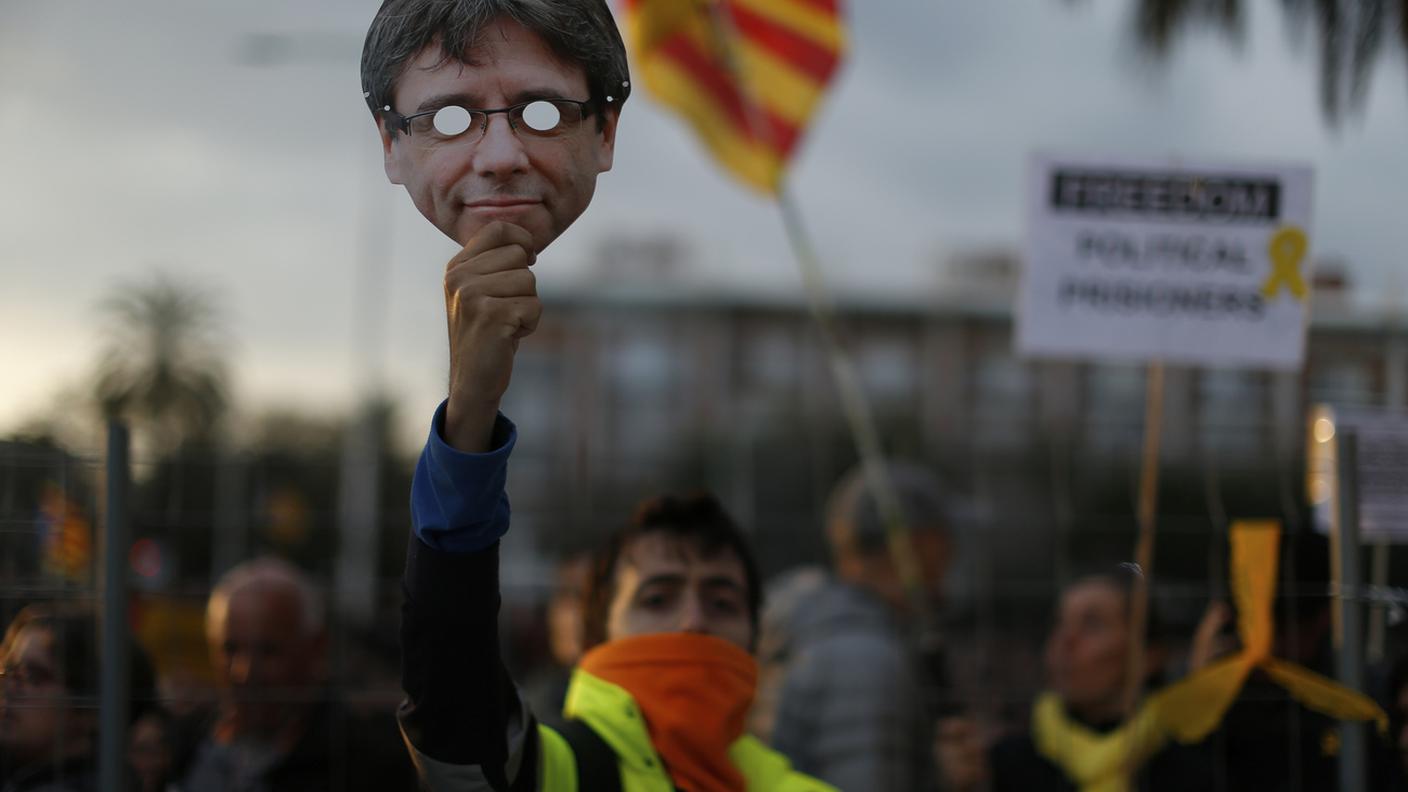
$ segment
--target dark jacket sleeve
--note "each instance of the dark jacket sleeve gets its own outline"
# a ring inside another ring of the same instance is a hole
[[[1070,782],[1059,768],[1039,754],[1029,735],[1021,734],[1007,737],[997,743],[988,754],[991,773],[990,789],[994,792],[1078,792],[1075,786]]]
[[[537,726],[503,665],[497,622],[500,603],[498,541],[467,553],[434,548],[415,531],[410,540],[403,583],[402,642],[402,682],[406,698],[399,711],[401,729],[425,787],[435,790],[530,790],[536,787]],[[449,485],[462,491],[457,497],[463,503],[504,503],[501,528],[506,530],[507,512],[502,475],[489,478],[443,470],[428,470],[422,480],[434,482],[438,491]],[[413,497],[413,511],[420,511],[425,492]],[[435,503],[450,502],[450,493],[439,491]],[[484,524],[485,517],[470,514],[466,523]],[[422,467],[435,462],[426,455],[421,460]],[[451,515],[451,532],[459,519]]]

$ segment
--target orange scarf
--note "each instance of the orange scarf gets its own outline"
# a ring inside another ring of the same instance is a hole
[[[685,792],[744,792],[746,780],[729,759],[728,749],[744,732],[745,720],[756,689],[757,671],[755,662],[749,654],[728,641],[711,636],[688,633],[666,633],[619,639],[591,649],[580,661],[580,669],[629,691],[642,711],[652,743],[668,769],[675,784]]]

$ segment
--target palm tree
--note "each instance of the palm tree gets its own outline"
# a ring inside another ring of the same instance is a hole
[[[1332,128],[1349,114],[1361,113],[1365,107],[1372,73],[1382,51],[1385,30],[1389,23],[1389,0],[1281,0],[1283,11],[1295,27],[1314,25],[1318,39],[1320,76],[1319,91],[1322,115]],[[1157,58],[1166,57],[1179,35],[1194,25],[1213,26],[1237,43],[1244,34],[1246,16],[1242,0],[1140,0],[1135,17],[1135,35],[1142,48]],[[1408,51],[1408,0],[1399,0],[1398,16],[1400,44]]]
[[[1244,33],[1245,17],[1240,0],[1142,0],[1135,15],[1136,36],[1143,49],[1157,57],[1164,57],[1170,52],[1177,36],[1191,24],[1200,24],[1220,29],[1234,42],[1240,42]]]
[[[147,433],[156,450],[169,453],[188,441],[210,439],[227,407],[226,375],[211,296],[159,273],[144,281],[120,285],[99,307],[106,320],[107,342],[96,372],[95,395],[104,418],[122,417]]]

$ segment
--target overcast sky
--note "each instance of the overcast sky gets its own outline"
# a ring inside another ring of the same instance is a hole
[[[387,316],[381,355],[391,390],[412,416],[428,415],[443,389],[445,356],[440,274],[453,249],[383,177],[376,134],[360,97],[356,60],[377,0],[77,3],[66,0],[8,0],[0,37],[0,421],[0,433],[45,410],[61,387],[82,381],[100,345],[93,305],[115,284],[165,268],[220,294],[240,404],[343,409],[358,380],[355,363],[371,313],[355,288],[361,261],[387,265],[373,304]],[[1167,64],[1152,66],[1133,48],[1126,0],[994,0],[865,0],[851,3],[852,55],[794,165],[794,187],[837,289],[906,293],[932,287],[940,262],[973,249],[1021,246],[1024,165],[1032,150],[1199,159],[1309,162],[1315,169],[1313,247],[1351,262],[1359,290],[1396,299],[1408,236],[1408,65],[1393,47],[1376,70],[1366,113],[1331,132],[1318,114],[1314,41],[1296,41],[1272,2],[1251,3],[1250,33],[1240,49],[1209,33],[1181,40]],[[717,172],[684,128],[640,90],[624,109],[614,170],[601,178],[593,207],[536,267],[544,290],[569,288],[589,270],[598,241],[612,233],[679,235],[697,248],[695,280],[796,293],[800,283],[772,206]],[[296,42],[289,58],[258,42]]]

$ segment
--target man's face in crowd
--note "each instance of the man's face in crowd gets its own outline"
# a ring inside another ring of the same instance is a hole
[[[162,780],[170,773],[173,760],[171,744],[172,740],[165,722],[158,715],[148,714],[134,721],[129,731],[127,758],[131,769],[140,781],[139,790],[163,790]]]
[[[286,724],[289,715],[312,700],[318,692],[324,647],[323,636],[312,632],[304,620],[301,599],[292,587],[252,584],[232,593],[222,614],[216,607],[209,625],[208,641],[216,678],[227,713],[233,716],[237,731],[270,735]]]
[[[703,555],[695,542],[659,533],[647,533],[633,540],[625,549],[617,563],[612,600],[609,607],[606,632],[609,639],[670,632],[688,632],[709,635],[727,640],[746,651],[750,650],[753,628],[749,612],[747,579],[742,562],[731,550],[722,549],[708,556]]]
[[[1124,684],[1130,634],[1124,594],[1116,586],[1100,581],[1088,581],[1073,585],[1062,595],[1055,627],[1047,641],[1046,662],[1051,686],[1067,706],[1079,713],[1102,717],[1117,709]]]
[[[0,652],[5,674],[0,690],[0,749],[9,756],[27,761],[54,752],[63,734],[63,725],[68,714],[65,689],[53,653],[54,636],[50,630],[36,627],[26,627],[16,633],[10,646]]]
[[[492,115],[481,138],[477,128],[437,145],[427,145],[427,139],[399,133],[394,137],[380,124],[386,171],[391,182],[404,185],[419,211],[445,234],[463,246],[490,221],[503,220],[529,231],[539,252],[560,234],[588,207],[598,174],[611,168],[617,115],[614,106],[587,114],[575,129],[554,138],[540,138],[512,130],[506,114]],[[474,109],[496,109],[539,98],[589,99],[588,82],[581,67],[561,61],[540,37],[515,22],[501,18],[489,23],[464,59],[446,58],[439,45],[431,45],[409,61],[395,84],[391,108],[404,116],[454,103]]]

